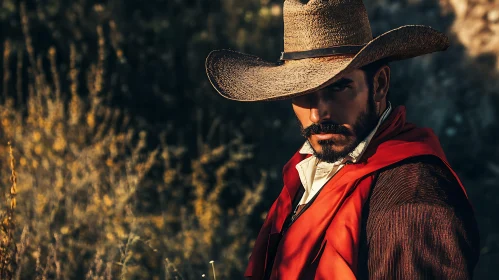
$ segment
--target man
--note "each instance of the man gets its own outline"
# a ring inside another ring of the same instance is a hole
[[[306,142],[283,168],[284,188],[272,206],[257,238],[245,275],[253,279],[471,279],[479,254],[479,240],[476,222],[464,188],[447,161],[437,138],[430,129],[419,128],[405,121],[405,107],[392,108],[387,99],[390,82],[390,69],[387,63],[447,49],[449,42],[445,35],[427,26],[404,26],[385,33],[373,39],[366,11],[361,0],[285,0],[284,5],[284,51],[278,64],[266,62],[257,57],[226,50],[211,52],[206,61],[207,74],[213,86],[225,98],[242,101],[253,101],[290,99]]]

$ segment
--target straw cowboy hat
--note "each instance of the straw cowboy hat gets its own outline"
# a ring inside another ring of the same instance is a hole
[[[316,91],[335,82],[341,74],[382,59],[389,61],[400,60],[447,49],[450,44],[447,36],[427,26],[415,25],[407,25],[389,31],[373,39],[370,25],[366,10],[362,0],[285,0],[283,9],[284,27],[284,51],[279,62],[275,63],[265,61],[258,57],[229,50],[217,50],[210,53],[206,60],[206,71],[211,84],[225,98],[240,101],[264,101],[286,99]]]

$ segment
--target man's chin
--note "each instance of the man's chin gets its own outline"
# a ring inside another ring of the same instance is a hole
[[[355,141],[350,141],[346,144],[341,144],[330,141],[325,143],[318,144],[318,149],[314,149],[314,154],[319,160],[332,163],[344,158],[351,152],[356,145]]]
[[[317,151],[315,151],[319,154],[328,153],[334,152],[333,153],[337,154],[341,154],[348,153],[347,148],[345,145],[328,145],[327,149],[321,146],[321,148]]]
[[[319,160],[332,163],[337,161],[343,158],[348,155],[349,151],[348,150],[344,148],[345,149],[332,150],[334,149],[327,149],[321,150],[321,151],[314,154]]]

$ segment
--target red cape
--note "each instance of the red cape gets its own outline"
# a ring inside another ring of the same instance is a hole
[[[275,256],[270,279],[356,279],[357,263],[362,208],[369,195],[374,175],[379,170],[408,158],[423,155],[432,155],[441,159],[452,172],[461,186],[462,190],[466,192],[459,179],[448,163],[437,137],[431,129],[421,128],[406,122],[405,107],[397,107],[384,122],[373,138],[359,163],[345,165],[322,189],[313,203],[289,228],[281,238],[281,232],[284,223],[292,209],[292,201],[301,184],[295,165],[308,156],[297,152],[285,166],[283,170],[284,188],[272,206],[260,231],[247,267],[245,276],[254,279],[263,279],[268,258]]]

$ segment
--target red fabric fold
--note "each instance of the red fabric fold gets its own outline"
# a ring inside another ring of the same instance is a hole
[[[448,167],[461,185],[462,190],[466,193],[459,179],[448,163],[437,137],[431,129],[421,128],[406,122],[406,112],[403,106],[396,108],[382,125],[372,140],[359,163],[346,165],[324,186],[313,203],[289,228],[281,238],[280,234],[284,223],[291,211],[292,200],[301,184],[295,165],[308,156],[297,152],[285,166],[283,170],[284,188],[271,208],[257,238],[245,275],[254,279],[263,279],[269,256],[274,258],[270,279],[355,279],[356,275],[362,207],[367,200],[376,171],[394,164],[408,158],[423,155],[432,155],[441,159]]]

